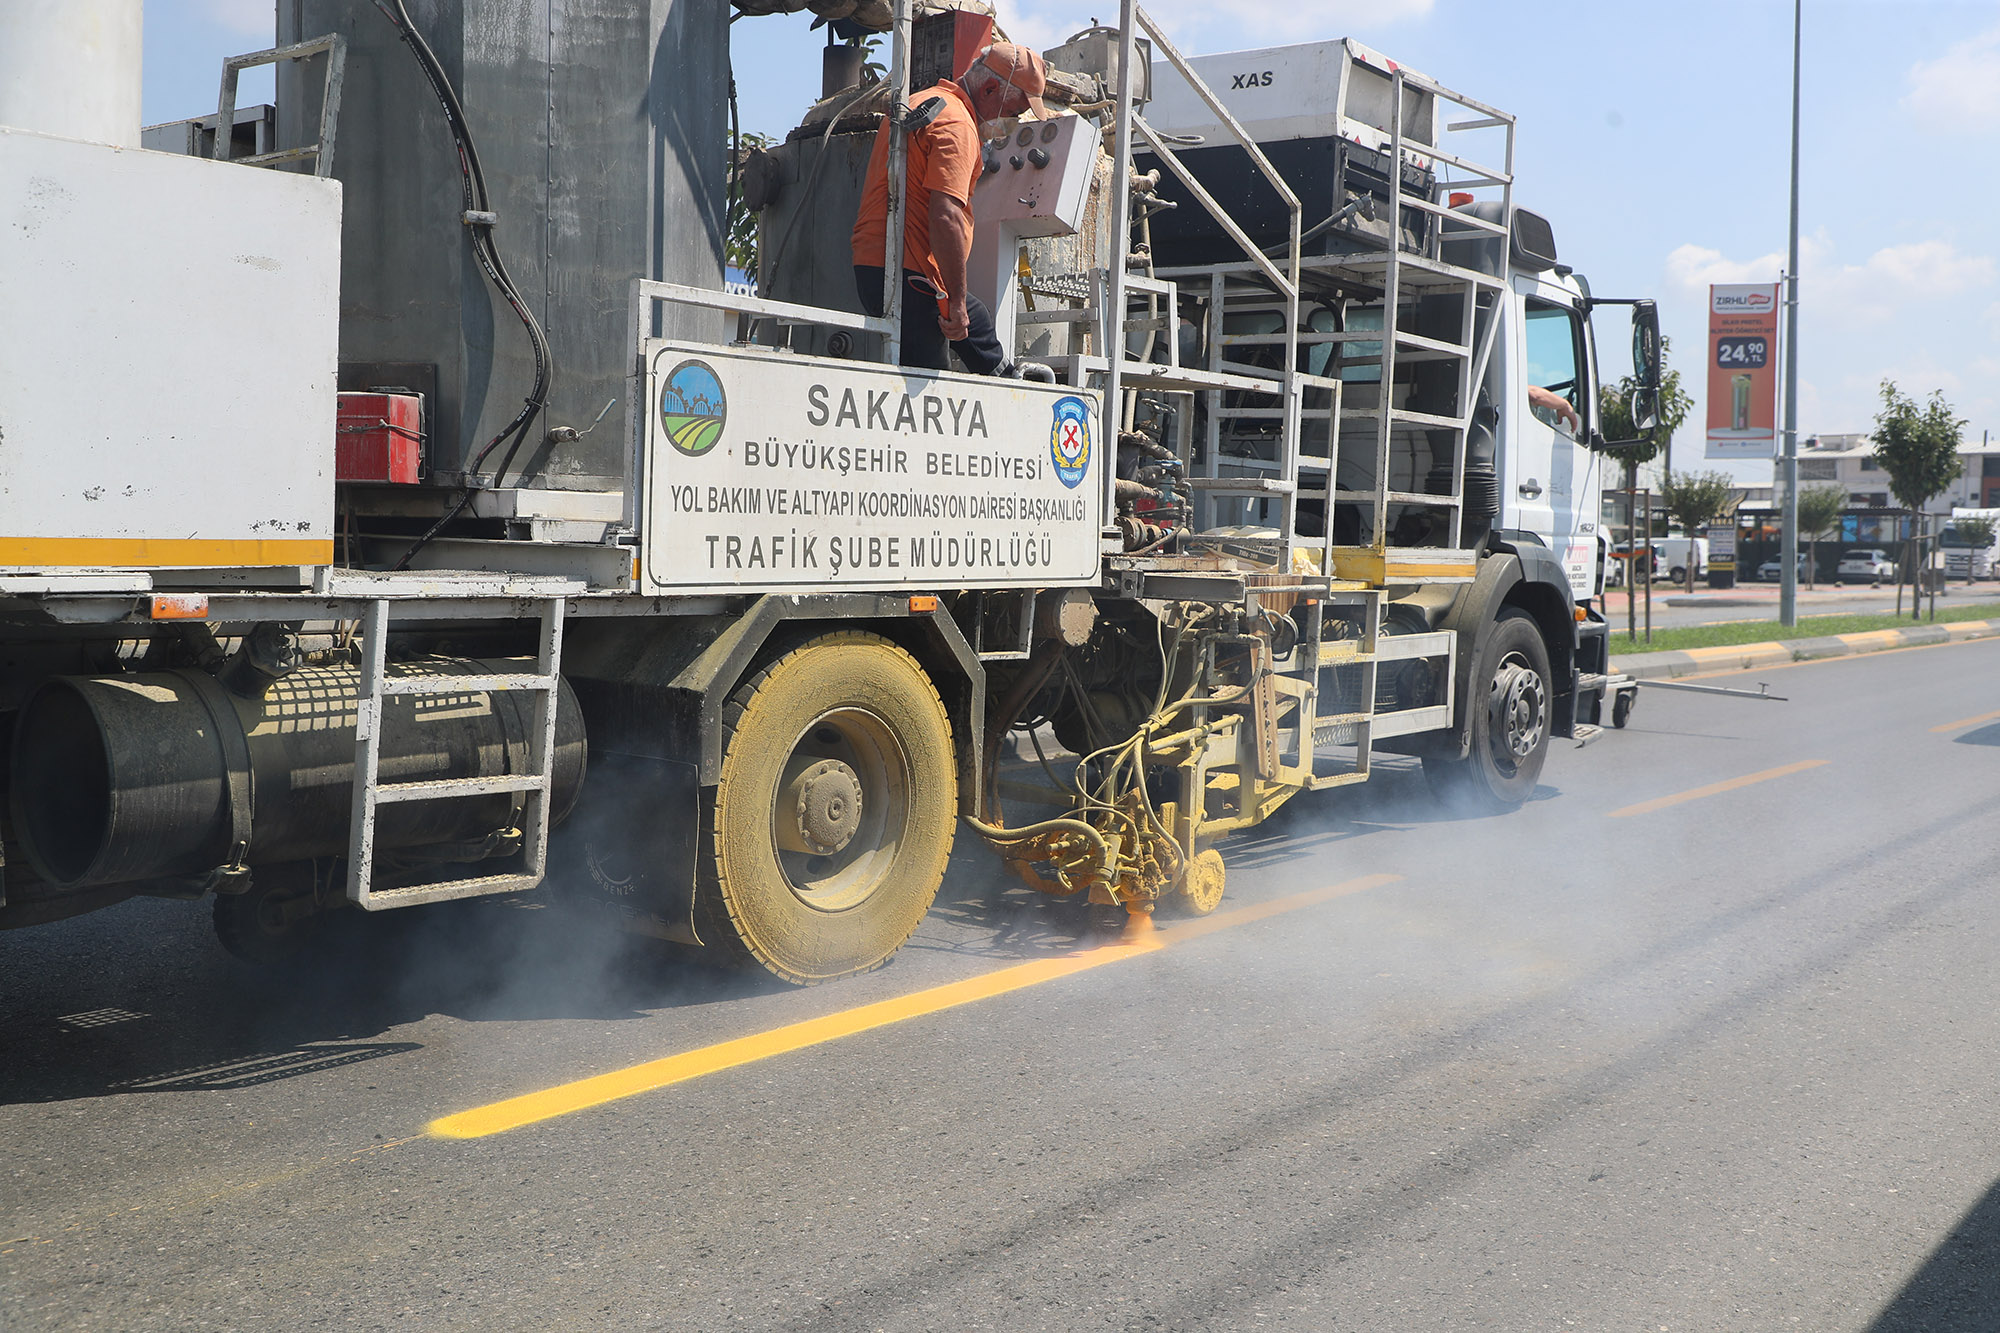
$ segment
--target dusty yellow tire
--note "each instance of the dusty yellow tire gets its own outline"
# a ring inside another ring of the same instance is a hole
[[[741,962],[754,962],[791,983],[810,984],[878,967],[900,948],[927,913],[941,883],[957,822],[956,768],[950,722],[937,690],[916,660],[902,648],[874,634],[846,630],[814,639],[768,664],[735,692],[724,712],[723,758],[718,785],[704,799],[706,862],[696,897],[696,925],[704,943]]]

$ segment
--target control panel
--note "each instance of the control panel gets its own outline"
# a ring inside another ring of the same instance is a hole
[[[1067,113],[1045,121],[1025,120],[1007,137],[988,141],[983,147],[982,174],[973,192],[974,237],[968,260],[968,287],[991,309],[1001,345],[1012,353],[1015,323],[1017,255],[1023,238],[1074,235],[1080,228],[1090,196],[1095,165],[1102,152],[1098,127],[1083,117]]]
[[[1072,235],[1080,225],[1091,178],[1091,168],[1099,150],[1098,135],[1093,123],[1071,114],[1044,121],[1024,121],[1009,137],[984,144],[982,176],[974,188],[973,207],[976,240],[990,225],[1005,223],[1016,237]]]

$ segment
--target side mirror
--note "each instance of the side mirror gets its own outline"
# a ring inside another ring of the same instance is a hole
[[[1657,391],[1660,387],[1663,371],[1660,332],[1656,304],[1648,299],[1634,302],[1632,320],[1632,360],[1635,378],[1641,389],[1654,391],[1654,416],[1657,417]],[[1635,404],[1634,420],[1643,430],[1653,423],[1640,421]]]
[[[1641,387],[1634,390],[1628,404],[1629,412],[1634,429],[1643,432],[1649,432],[1657,428],[1659,421],[1659,394],[1657,389]]]

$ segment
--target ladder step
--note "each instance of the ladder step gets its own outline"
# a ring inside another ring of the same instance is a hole
[[[1354,743],[1362,726],[1370,720],[1370,715],[1363,713],[1336,715],[1320,719],[1314,729],[1314,745]]]
[[[1467,423],[1463,418],[1451,417],[1399,408],[1391,408],[1389,414],[1392,422],[1419,425],[1440,429],[1463,430]],[[1379,408],[1353,408],[1343,407],[1340,414],[1342,419],[1360,419],[1377,420],[1382,415]]]
[[[1186,367],[1177,368],[1153,363],[1128,363],[1121,375],[1121,384],[1128,388],[1176,391],[1203,391],[1213,389],[1233,389],[1276,396],[1282,392],[1282,384],[1269,379],[1220,373]]]
[[[1383,493],[1388,504],[1406,504],[1445,508],[1455,508],[1462,503],[1460,499],[1451,495],[1422,492],[1387,491]],[[1335,491],[1334,499],[1338,502],[1360,504],[1372,504],[1376,496],[1376,492],[1339,489]]]
[[[1193,489],[1209,493],[1282,495],[1294,493],[1297,487],[1293,481],[1275,477],[1196,477],[1187,479]]]
[[[1603,733],[1603,729],[1600,725],[1579,723],[1574,725],[1572,738],[1575,742],[1576,748],[1580,748],[1599,738]]]
[[[539,886],[541,877],[519,874],[499,874],[493,875],[371,891],[366,906],[370,909],[413,906],[425,903],[512,892],[528,891]]]
[[[395,783],[380,783],[377,788],[377,804],[402,803],[473,796],[542,790],[547,779],[541,776],[527,775],[506,775],[491,777],[448,779]]]
[[[1313,267],[1323,267],[1337,274],[1365,275],[1378,278],[1393,260],[1397,263],[1400,286],[1406,289],[1452,286],[1466,286],[1494,290],[1504,287],[1503,281],[1488,274],[1405,252],[1393,257],[1386,251],[1365,251],[1328,257]]]
[[[555,678],[531,674],[517,674],[482,675],[415,674],[387,676],[380,682],[381,695],[426,696],[511,691],[547,691],[555,687]]]

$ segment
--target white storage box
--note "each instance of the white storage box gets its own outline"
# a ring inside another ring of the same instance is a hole
[[[0,129],[0,568],[298,566],[330,563],[332,555],[341,186],[332,180]]]

